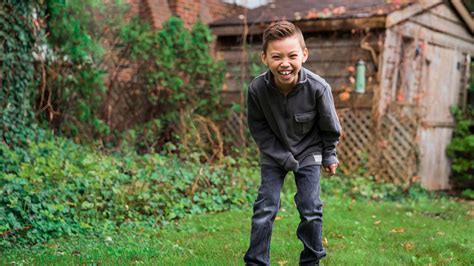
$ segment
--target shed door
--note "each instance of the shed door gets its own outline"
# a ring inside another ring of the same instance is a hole
[[[422,121],[418,131],[420,154],[420,165],[419,174],[423,186],[429,189],[449,189],[449,184],[450,164],[446,154],[446,147],[450,143],[452,135],[454,122],[453,118],[450,112],[450,107],[457,104],[461,85],[463,57],[461,52],[438,46],[428,45],[426,52],[421,85],[422,93],[420,101],[422,109]]]

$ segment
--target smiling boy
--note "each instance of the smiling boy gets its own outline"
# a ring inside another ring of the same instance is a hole
[[[270,242],[273,224],[280,205],[280,192],[288,171],[294,171],[297,192],[294,198],[301,220],[297,230],[297,236],[305,248],[300,254],[300,265],[317,265],[326,252],[322,245],[322,204],[320,198],[320,165],[330,174],[335,174],[338,163],[336,155],[336,148],[340,135],[340,124],[335,109],[330,86],[324,79],[301,66],[308,59],[308,52],[301,32],[292,22],[280,21],[269,26],[263,33],[263,50],[261,56],[262,62],[270,69],[253,80],[249,86],[247,104],[248,123],[250,131],[260,150],[261,182],[253,210],[250,246],[245,255],[244,260],[247,265],[270,265]]]

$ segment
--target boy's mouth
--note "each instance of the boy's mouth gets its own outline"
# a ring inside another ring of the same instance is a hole
[[[284,76],[290,75],[292,72],[293,71],[286,70],[284,71],[278,71],[278,73]]]
[[[279,75],[280,73],[280,78],[284,80],[290,80],[292,78],[293,72],[293,71],[288,70],[284,70],[282,71],[278,71]]]

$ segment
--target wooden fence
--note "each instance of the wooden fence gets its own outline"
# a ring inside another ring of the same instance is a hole
[[[345,174],[349,174],[361,168],[366,168],[366,174],[375,176],[377,180],[383,180],[398,184],[410,184],[417,171],[417,166],[418,154],[416,141],[416,137],[418,122],[415,115],[400,114],[402,112],[387,112],[380,120],[377,127],[372,117],[372,110],[369,108],[342,108],[337,110],[342,128],[342,134],[340,142],[337,148],[338,156],[341,163],[340,170]],[[239,143],[239,118],[238,114],[234,114],[223,126],[223,130],[224,134],[232,134]]]

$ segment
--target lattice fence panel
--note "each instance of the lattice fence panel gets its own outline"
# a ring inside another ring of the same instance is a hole
[[[338,114],[342,128],[342,134],[338,148],[337,146],[338,157],[341,164],[340,169],[347,174],[362,166],[366,163],[369,150],[369,145],[373,142],[374,136],[370,109],[351,109],[339,109]]]
[[[418,123],[415,118],[407,116],[402,116],[395,112],[387,112],[382,118],[380,129],[377,133],[378,137],[377,143],[378,148],[374,157],[375,161],[372,165],[373,171],[377,177],[397,184],[408,184],[415,173],[417,169],[417,151],[416,136]]]
[[[224,138],[228,139],[231,138],[233,143],[236,144],[240,145],[244,143],[244,140],[241,139],[240,132],[240,121],[239,123],[240,118],[240,114],[235,112],[232,112],[227,120],[220,124],[220,128]],[[247,132],[248,130],[246,116],[244,116],[244,131]],[[248,137],[251,137],[246,135],[245,137],[250,138]]]
[[[351,173],[361,167],[369,168],[369,173],[378,177],[378,179],[383,179],[398,184],[406,184],[415,175],[417,168],[417,154],[416,133],[418,124],[416,119],[400,115],[399,112],[389,112],[382,117],[380,126],[377,132],[374,128],[371,109],[362,109],[346,108],[348,109],[337,109],[342,128],[342,134],[340,142],[337,148],[338,153],[338,157],[341,163],[340,169],[347,174]],[[239,114],[233,113],[229,119],[220,127],[225,136],[231,136],[235,141],[239,141]]]

